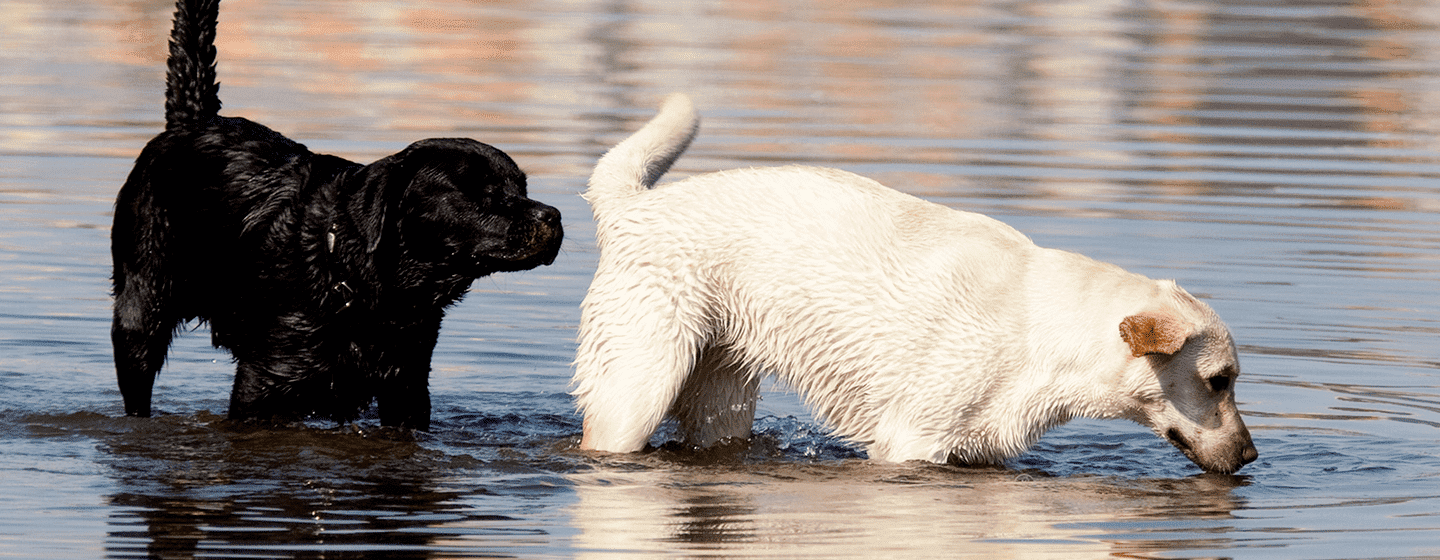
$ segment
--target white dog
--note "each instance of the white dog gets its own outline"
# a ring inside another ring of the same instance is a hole
[[[770,372],[801,393],[810,407],[840,435],[865,446],[872,460],[994,463],[1023,452],[1047,430],[1073,418],[1128,419],[1148,426],[1208,472],[1233,473],[1258,455],[1233,399],[1239,368],[1231,334],[1211,309],[1169,281],[1155,281],[1076,254],[1038,247],[1018,231],[987,217],[930,203],[841,170],[798,166],[724,171],[654,187],[698,131],[698,117],[686,96],[667,99],[658,116],[599,160],[585,195],[596,215],[600,262],[582,309],[574,393],[584,416],[583,450],[638,452],[667,415],[677,418],[687,443],[702,446],[750,435],[760,372]]]

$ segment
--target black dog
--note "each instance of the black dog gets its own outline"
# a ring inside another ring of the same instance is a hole
[[[503,151],[469,139],[425,139],[368,166],[313,152],[264,126],[245,119],[219,116],[214,43],[219,0],[178,0],[171,39],[167,79],[166,130],[145,146],[118,197],[112,234],[115,301],[112,335],[119,384],[128,415],[149,416],[153,384],[176,328],[195,318],[210,323],[214,345],[230,350],[238,366],[228,414],[233,418],[292,418],[316,414],[345,422],[376,401],[382,424],[427,429],[430,409],[428,385],[430,362],[445,307],[461,299],[474,279],[494,272],[524,270],[553,262],[563,237],[558,210],[526,198],[526,176]]]

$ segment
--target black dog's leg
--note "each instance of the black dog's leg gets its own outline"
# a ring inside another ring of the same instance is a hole
[[[256,329],[259,325],[251,324],[249,328],[259,331],[226,329],[225,342],[237,362],[228,415],[231,419],[290,420],[312,414],[331,416],[335,414],[335,395],[339,384],[332,377],[337,366],[332,344],[327,344],[326,339],[312,320],[303,313],[289,312],[275,318],[267,328]]]
[[[296,394],[304,394],[303,389],[292,386],[295,382],[282,373],[277,373],[275,363],[243,359],[238,361],[228,412],[228,417],[233,420],[290,420],[304,415],[303,404],[286,402]]]
[[[381,384],[382,390],[377,400],[382,425],[402,427],[424,431],[429,431],[431,405],[428,387],[428,363],[423,371],[407,371]]]
[[[264,368],[252,361],[238,361],[228,412],[228,417],[233,420],[255,418],[264,415],[266,395],[270,394],[273,384],[269,383]]]
[[[425,431],[429,429],[431,408],[428,380],[431,360],[440,327],[440,317],[403,329],[393,348],[405,350],[397,354],[394,361],[386,367],[378,385],[377,403],[382,425],[402,427]]]
[[[151,416],[151,402],[154,379],[162,368],[176,325],[181,321],[168,311],[169,297],[160,286],[149,285],[132,278],[116,296],[112,329],[112,339],[118,384],[124,401],[126,414],[130,416],[147,417]]]
[[[343,421],[353,417],[354,412],[337,411],[335,393],[339,389],[329,382],[332,371],[303,355],[290,354],[284,349],[275,349],[276,355],[262,356],[258,359],[238,359],[228,414],[231,420],[290,421],[313,415],[332,417]]]

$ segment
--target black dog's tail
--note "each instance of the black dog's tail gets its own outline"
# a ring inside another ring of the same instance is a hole
[[[220,108],[215,64],[216,54],[214,43],[217,26],[219,0],[177,0],[173,26],[169,44],[166,101],[166,130],[176,131],[194,128],[208,121],[217,115]]]

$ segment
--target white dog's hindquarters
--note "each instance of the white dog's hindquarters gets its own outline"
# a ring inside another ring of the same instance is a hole
[[[574,392],[585,419],[581,448],[615,452],[639,451],[666,416],[677,418],[688,443],[704,446],[732,437],[749,437],[760,374],[773,374],[795,389],[836,433],[865,445],[872,459],[993,463],[1021,453],[1050,428],[1076,417],[1131,419],[1151,427],[1206,470],[1231,473],[1256,455],[1233,401],[1238,365],[1231,336],[1213,312],[1172,283],[1154,281],[1072,253],[1040,248],[1019,232],[993,219],[923,201],[845,171],[805,167],[732,170],[654,186],[694,136],[699,120],[684,96],[668,99],[658,116],[600,160],[585,196],[595,213],[601,258],[583,305]]]

